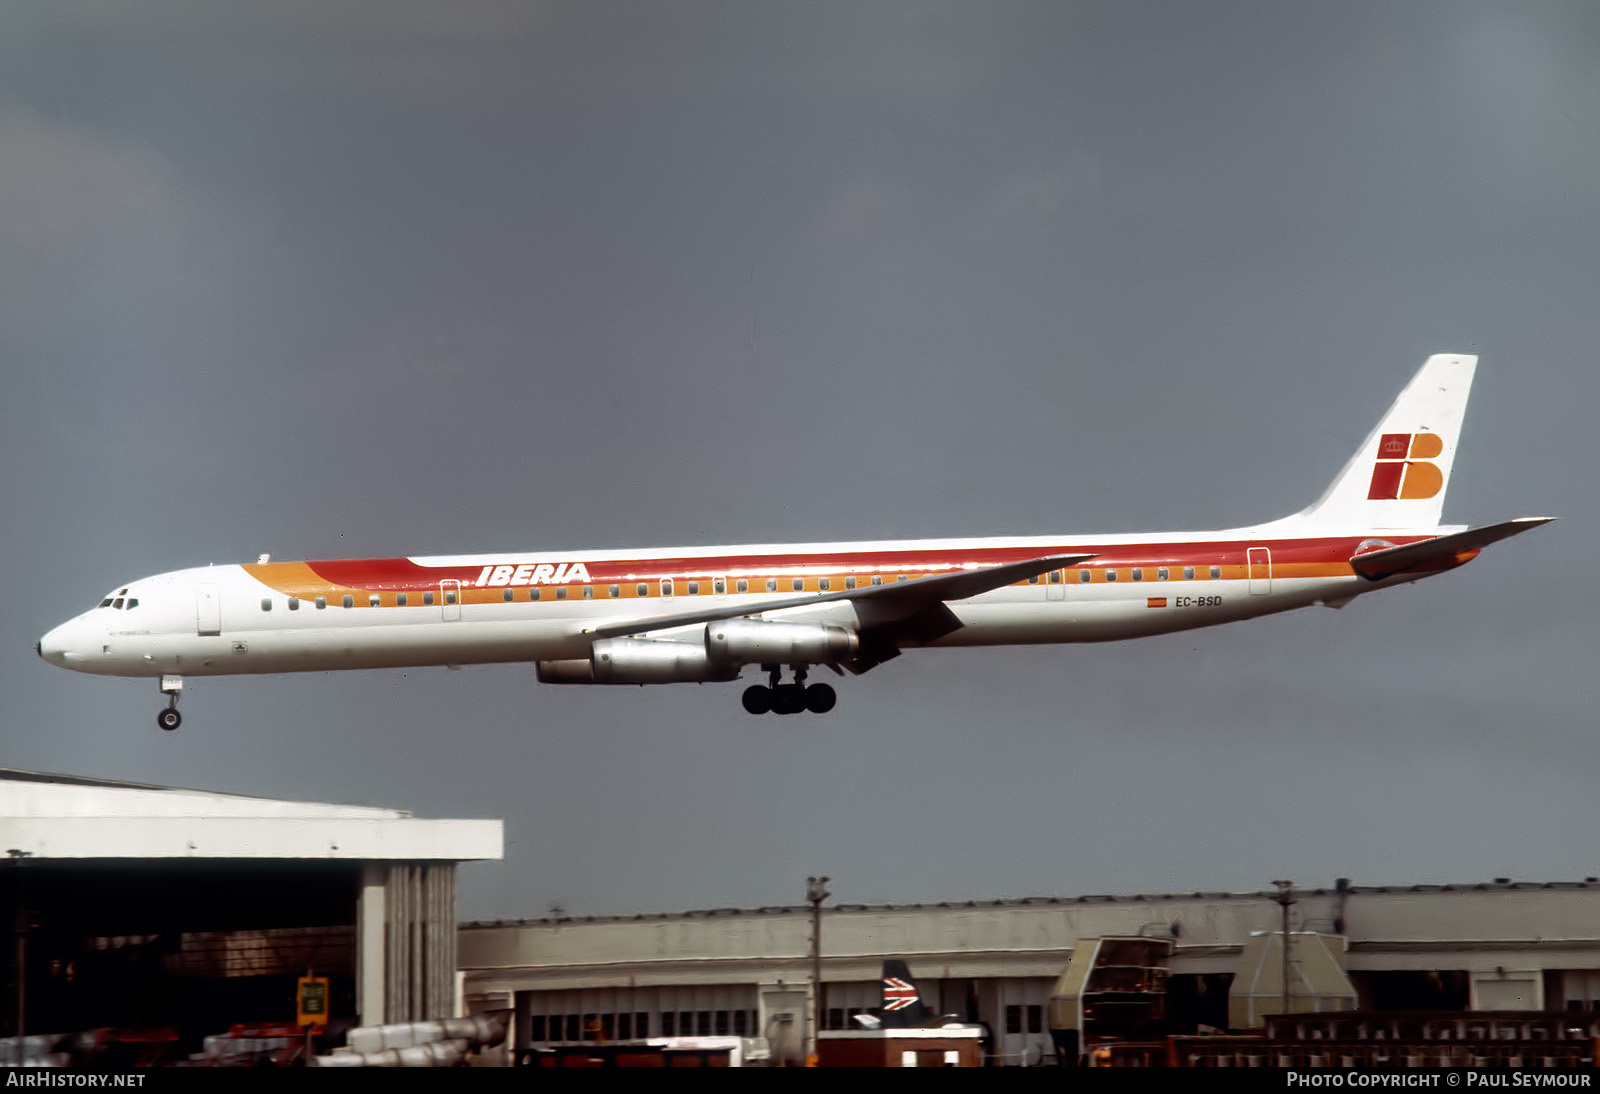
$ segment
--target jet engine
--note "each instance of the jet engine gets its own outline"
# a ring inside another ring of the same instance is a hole
[[[725,665],[760,664],[837,664],[852,657],[859,648],[859,637],[845,628],[812,623],[787,622],[737,618],[707,623],[705,634],[705,652],[712,662]]]
[[[706,624],[702,643],[634,638],[614,638],[595,641],[590,658],[535,662],[538,679],[545,683],[582,684],[652,684],[725,681],[736,679],[743,664],[797,665],[837,664],[852,657],[859,648],[858,635],[844,628],[808,623],[774,622],[740,618]]]
[[[597,640],[593,645],[591,658],[583,659],[536,662],[538,680],[547,683],[630,684],[725,681],[737,678],[739,666],[713,663],[702,645],[683,642],[628,638]]]

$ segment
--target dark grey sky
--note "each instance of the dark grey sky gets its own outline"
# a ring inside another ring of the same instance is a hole
[[[15,2],[0,6],[0,549],[13,577],[0,635],[5,764],[268,795],[397,805],[424,815],[505,817],[507,861],[463,871],[465,917],[797,902],[807,873],[826,872],[846,902],[1262,887],[1272,878],[1372,884],[1593,875],[1597,809],[1595,510],[1600,272],[1600,8],[1576,3],[638,4],[309,0],[260,4]],[[1311,501],[1429,352],[1483,354],[1445,518],[1468,523],[1547,513],[1564,519],[1423,586],[1247,625],[1118,645],[914,654],[844,686],[830,717],[750,719],[732,687],[544,689],[526,665],[193,681],[178,734],[157,731],[153,683],[72,676],[35,659],[31,643],[121,580],[210,561],[959,534],[1139,531],[1227,526],[1279,516]]]

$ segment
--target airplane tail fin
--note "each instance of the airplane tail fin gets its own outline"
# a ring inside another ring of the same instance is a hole
[[[1473,355],[1443,354],[1430,356],[1316,504],[1290,518],[1291,522],[1374,528],[1419,528],[1439,525],[1446,491],[1478,358]]]
[[[925,1026],[932,1016],[922,1001],[919,992],[904,960],[888,959],[883,965],[881,1015],[881,1026],[892,1028],[913,1028]]]

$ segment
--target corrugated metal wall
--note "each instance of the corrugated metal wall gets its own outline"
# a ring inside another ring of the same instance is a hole
[[[455,1003],[456,933],[456,865],[452,863],[397,863],[389,865],[385,896],[385,1021],[392,1023],[452,1017]]]

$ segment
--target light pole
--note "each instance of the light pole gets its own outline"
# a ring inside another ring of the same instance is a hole
[[[817,1036],[821,1031],[823,1010],[821,963],[821,924],[820,915],[822,901],[831,895],[826,888],[829,878],[825,876],[809,876],[807,880],[807,900],[811,907],[812,1008],[810,1044],[806,1062],[808,1066],[816,1066],[818,1049]]]
[[[1282,933],[1283,937],[1281,1013],[1288,1014],[1290,1010],[1291,993],[1290,980],[1290,908],[1297,902],[1292,880],[1277,880],[1273,882],[1278,891],[1274,899],[1282,907]]]

